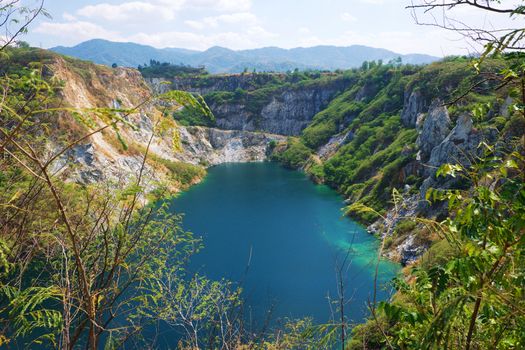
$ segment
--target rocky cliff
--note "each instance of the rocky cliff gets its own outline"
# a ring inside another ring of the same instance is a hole
[[[462,177],[437,177],[436,173],[442,164],[456,164],[468,168],[483,152],[483,148],[479,146],[483,142],[490,145],[497,141],[498,131],[492,127],[488,127],[482,130],[475,128],[471,116],[467,114],[463,114],[458,117],[453,128],[448,111],[440,99],[433,100],[427,110],[420,106],[416,108],[419,104],[417,94],[408,99],[404,108],[405,117],[409,115],[412,117],[402,120],[406,123],[414,124],[419,134],[416,143],[418,150],[418,155],[415,161],[404,167],[403,171],[409,173],[416,174],[424,179],[420,186],[416,188],[418,194],[411,194],[411,186],[406,186],[403,202],[398,208],[389,210],[386,215],[386,222],[379,221],[369,226],[371,232],[383,235],[392,236],[397,224],[405,218],[414,218],[418,216],[429,218],[435,218],[446,214],[447,210],[446,202],[431,205],[426,198],[427,191],[431,188],[440,189],[469,188],[470,183]],[[422,239],[413,231],[399,238],[387,252],[388,257],[400,260],[404,265],[415,261],[430,247],[431,241],[427,239]],[[416,120],[411,119],[417,115]],[[389,230],[384,229],[389,226]]]
[[[216,118],[218,127],[224,129],[229,129],[253,131],[260,131],[284,135],[299,135],[302,130],[306,128],[314,116],[326,106],[330,100],[338,91],[335,87],[309,87],[311,88],[291,89],[277,92],[271,96],[263,103],[261,109],[250,110],[249,104],[253,102],[248,97],[246,101],[226,103],[212,103],[210,106]]]
[[[285,140],[286,136],[265,133],[251,132],[235,130],[223,130],[214,128],[198,127],[180,127],[179,129],[183,151],[178,156],[180,160],[194,164],[215,165],[228,162],[243,162],[262,161],[266,160],[268,156],[270,143],[275,142],[281,142]]]
[[[216,127],[221,129],[232,130],[257,131],[283,135],[298,136],[309,124],[315,115],[326,107],[335,95],[349,86],[349,82],[341,76],[324,75],[303,81],[296,81],[294,75],[262,73],[264,74],[246,74],[210,76],[168,79],[169,84],[162,84],[163,79],[152,78],[147,80],[154,91],[164,92],[170,89],[178,89],[202,94],[209,105],[216,119]]]
[[[174,191],[197,181],[204,175],[203,167],[228,162],[261,161],[266,159],[267,148],[272,140],[281,141],[282,136],[242,131],[230,131],[200,127],[181,127],[171,118],[164,116],[165,105],[159,105],[155,100],[151,89],[137,70],[125,68],[110,68],[63,58],[59,56],[54,56],[48,67],[50,74],[62,81],[64,85],[60,92],[61,105],[79,113],[76,117],[73,113],[63,113],[56,126],[64,132],[75,132],[81,135],[86,133],[85,125],[79,122],[79,114],[85,119],[89,118],[98,127],[105,125],[108,121],[93,111],[98,108],[118,110],[117,116],[124,117],[126,124],[121,124],[118,135],[110,128],[93,135],[71,149],[55,163],[55,171],[62,174],[65,178],[84,183],[92,183],[105,180],[124,184],[138,174],[142,165],[144,152],[149,147],[149,156],[145,164],[144,176],[151,188],[160,183],[166,184]],[[189,184],[176,177],[177,170],[182,168],[193,176]],[[57,140],[48,147],[55,150],[60,149],[60,141],[57,133]],[[141,105],[129,115],[123,111]],[[120,143],[119,138],[125,140],[126,148]]]

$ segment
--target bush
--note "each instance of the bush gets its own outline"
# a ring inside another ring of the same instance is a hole
[[[298,169],[304,167],[313,152],[306,146],[300,141],[296,139],[290,139],[287,144],[285,150],[276,150],[272,156],[272,159],[281,163],[286,167],[293,169]]]
[[[398,235],[404,235],[410,232],[416,228],[416,222],[412,219],[405,219],[398,222],[395,227],[395,233]]]

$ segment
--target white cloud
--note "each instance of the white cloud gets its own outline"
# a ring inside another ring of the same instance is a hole
[[[34,31],[40,33],[61,38],[65,44],[71,44],[95,38],[104,38],[110,40],[120,41],[121,37],[117,32],[108,30],[98,25],[89,22],[81,21],[72,21],[68,22],[57,23],[49,22],[45,22],[40,24]]]
[[[299,33],[304,35],[306,34],[310,34],[311,32],[311,30],[309,28],[305,27],[300,27],[299,29]]]
[[[77,19],[76,17],[69,13],[66,12],[61,16],[65,19],[63,20],[70,21],[76,21]]]
[[[202,21],[190,20],[186,20],[184,23],[188,26],[194,29],[201,30],[205,28],[206,26],[206,24]]]
[[[239,12],[241,13],[226,14],[210,17],[206,17],[201,20],[188,20],[184,23],[192,28],[201,30],[208,27],[215,28],[223,24],[231,25],[232,24],[242,24],[246,26],[255,26],[258,22],[257,18],[254,14],[247,12]]]
[[[357,18],[349,13],[347,12],[345,12],[341,14],[341,19],[346,22],[353,22],[357,21]]]
[[[243,12],[251,10],[252,0],[187,0],[185,4],[186,8],[206,9],[211,10],[222,12]],[[171,0],[164,0],[165,2],[169,2]]]
[[[142,19],[149,18],[153,15],[166,20],[170,20],[174,19],[178,11],[180,11],[184,3],[184,0],[174,0],[167,3],[158,0],[149,2],[141,1],[133,1],[115,5],[107,3],[103,3],[95,5],[90,5],[80,8],[76,13],[80,16],[93,20],[116,21],[128,21],[132,20],[136,21]]]

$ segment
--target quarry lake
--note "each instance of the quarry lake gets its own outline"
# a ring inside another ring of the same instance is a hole
[[[349,265],[345,270],[345,294],[351,301],[345,306],[348,318],[353,321],[361,321],[367,315],[366,302],[372,298],[375,267],[379,242],[360,225],[343,216],[341,209],[344,205],[341,195],[323,185],[315,185],[301,172],[287,170],[274,163],[255,163],[227,164],[211,168],[205,180],[174,199],[170,209],[176,213],[184,213],[183,227],[203,239],[204,249],[193,257],[190,269],[218,280],[224,278],[237,282],[241,281],[248,314],[253,321],[261,323],[267,310],[271,310],[272,319],[311,317],[317,322],[326,322],[332,317],[328,297],[337,299],[337,287],[336,268],[349,252]],[[379,270],[378,300],[385,299],[392,293],[388,284],[400,267],[396,264],[382,260]]]

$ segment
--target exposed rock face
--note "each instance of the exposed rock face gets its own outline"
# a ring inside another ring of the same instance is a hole
[[[406,91],[404,99],[404,106],[402,111],[401,118],[403,124],[408,127],[412,127],[416,126],[416,122],[419,114],[423,112],[425,108],[425,103],[423,98],[421,92],[417,91]]]
[[[396,250],[399,257],[400,257],[400,261],[403,265],[407,265],[417,260],[429,247],[416,242],[416,237],[411,234],[401,245],[397,246]]]
[[[261,131],[275,134],[288,135],[299,135],[304,128],[306,128],[316,114],[326,107],[331,99],[338,90],[335,86],[328,87],[312,87],[300,89],[287,89],[281,92],[277,92],[262,108],[259,112],[249,111],[246,105],[234,103],[227,103],[210,106],[216,118],[217,127],[229,130]]]
[[[447,109],[443,104],[441,100],[438,99],[433,101],[425,118],[422,124],[420,133],[416,143],[420,150],[424,160],[428,159],[433,149],[443,141],[450,131],[450,127],[451,121]]]
[[[323,145],[318,151],[317,153],[322,160],[326,160],[333,155],[344,145],[348,143],[353,139],[354,135],[351,131],[347,131],[349,132],[339,134],[334,136],[329,140],[327,144]]]
[[[131,148],[124,151],[111,128],[93,135],[82,144],[77,145],[69,150],[53,164],[53,171],[60,174],[68,180],[83,183],[95,183],[105,180],[123,184],[128,182],[138,175],[143,163],[143,152],[149,144],[150,159],[146,162],[143,172],[144,184],[148,190],[152,190],[155,183],[164,182],[169,178],[169,170],[163,166],[162,162],[150,161],[154,158],[168,161],[212,165],[228,162],[262,161],[266,159],[268,146],[272,140],[283,141],[285,136],[272,135],[242,131],[230,131],[198,127],[179,127],[172,119],[164,117],[156,104],[148,103],[125,118],[134,128],[122,125],[119,131],[122,137]],[[50,68],[54,76],[66,83],[61,93],[64,105],[77,109],[98,108],[127,108],[135,106],[152,97],[152,91],[137,70],[122,68],[113,69],[95,65],[89,65],[84,68],[86,72],[82,75],[78,74],[71,65],[58,56]],[[75,120],[65,115],[60,128],[78,128]],[[155,127],[161,120],[164,124],[163,131],[153,134]],[[59,142],[49,145],[52,154],[61,148]],[[106,121],[95,119],[95,124],[99,126],[105,125]],[[181,150],[174,146],[176,140],[180,140]],[[172,190],[179,190],[178,184],[170,184]]]
[[[406,102],[403,112],[404,122],[416,127],[420,133],[416,143],[419,148],[419,159],[408,164],[403,170],[406,175],[416,173],[426,178],[419,188],[419,194],[407,197],[399,207],[398,214],[392,209],[386,213],[386,223],[380,221],[368,227],[369,231],[389,236],[397,223],[396,217],[412,217],[417,214],[429,217],[436,217],[447,212],[447,203],[443,202],[432,205],[425,199],[427,191],[431,188],[444,189],[467,188],[471,185],[460,177],[436,177],[436,171],[443,163],[458,164],[468,168],[475,158],[481,155],[483,150],[478,146],[484,141],[491,145],[497,140],[497,130],[493,129],[478,130],[473,126],[473,122],[470,116],[465,114],[459,117],[454,128],[450,130],[451,122],[447,110],[439,100],[435,100],[430,106],[426,115],[421,113],[423,106],[418,93],[412,93]],[[418,259],[428,248],[429,242],[421,239],[412,233],[404,237],[398,237],[393,246],[385,254],[390,258],[408,264]],[[385,227],[391,228],[389,232],[385,229]]]
[[[333,97],[347,86],[344,78],[335,78],[330,81],[323,81],[318,84],[313,83],[303,87],[277,89],[265,97],[247,95],[235,101],[215,103],[209,101],[210,107],[216,118],[216,127],[227,130],[258,131],[284,135],[299,135],[303,129],[307,127],[315,115],[328,105]],[[171,89],[180,89],[201,94],[206,98],[206,94],[216,91],[233,92],[237,89],[250,91],[257,87],[261,87],[275,79],[275,74],[243,74],[238,75],[227,75],[207,77],[172,79],[169,85],[160,83],[164,80],[155,78],[147,80],[155,92],[165,92]]]
[[[181,160],[195,164],[202,163],[213,165],[228,162],[240,162],[263,161],[267,159],[268,147],[271,141],[281,142],[286,139],[284,136],[235,130],[222,130],[213,128],[197,127],[180,128],[181,139],[184,151],[180,156]]]
[[[483,140],[490,144],[496,141],[497,135],[497,130],[493,129],[488,129],[483,131],[475,129],[471,117],[465,114],[458,118],[456,125],[444,140],[438,145],[432,149],[429,160],[427,164],[427,176],[420,188],[420,194],[423,205],[419,206],[418,210],[423,213],[429,209],[428,204],[423,201],[429,188],[452,188],[461,184],[461,178],[442,177],[438,179],[434,176],[436,171],[441,165],[448,163],[453,164],[459,164],[467,168],[471,165],[474,158],[481,155],[482,150],[479,146]],[[437,214],[445,209],[442,205],[435,209],[433,214]]]
[[[495,141],[497,135],[497,131],[492,129],[481,131],[473,128],[473,122],[470,116],[466,115],[462,115],[458,119],[455,127],[445,139],[437,146],[432,150],[428,164],[434,167],[437,167],[445,163],[460,164],[466,167],[470,166],[473,157],[480,155],[481,149],[477,146],[484,140],[491,142]]]
[[[315,89],[293,90],[283,92],[280,96],[274,97],[270,103],[264,107],[261,113],[260,129],[269,132],[287,135],[298,135],[311,121],[313,117],[325,107],[336,92],[336,89],[327,89],[313,88]]]

